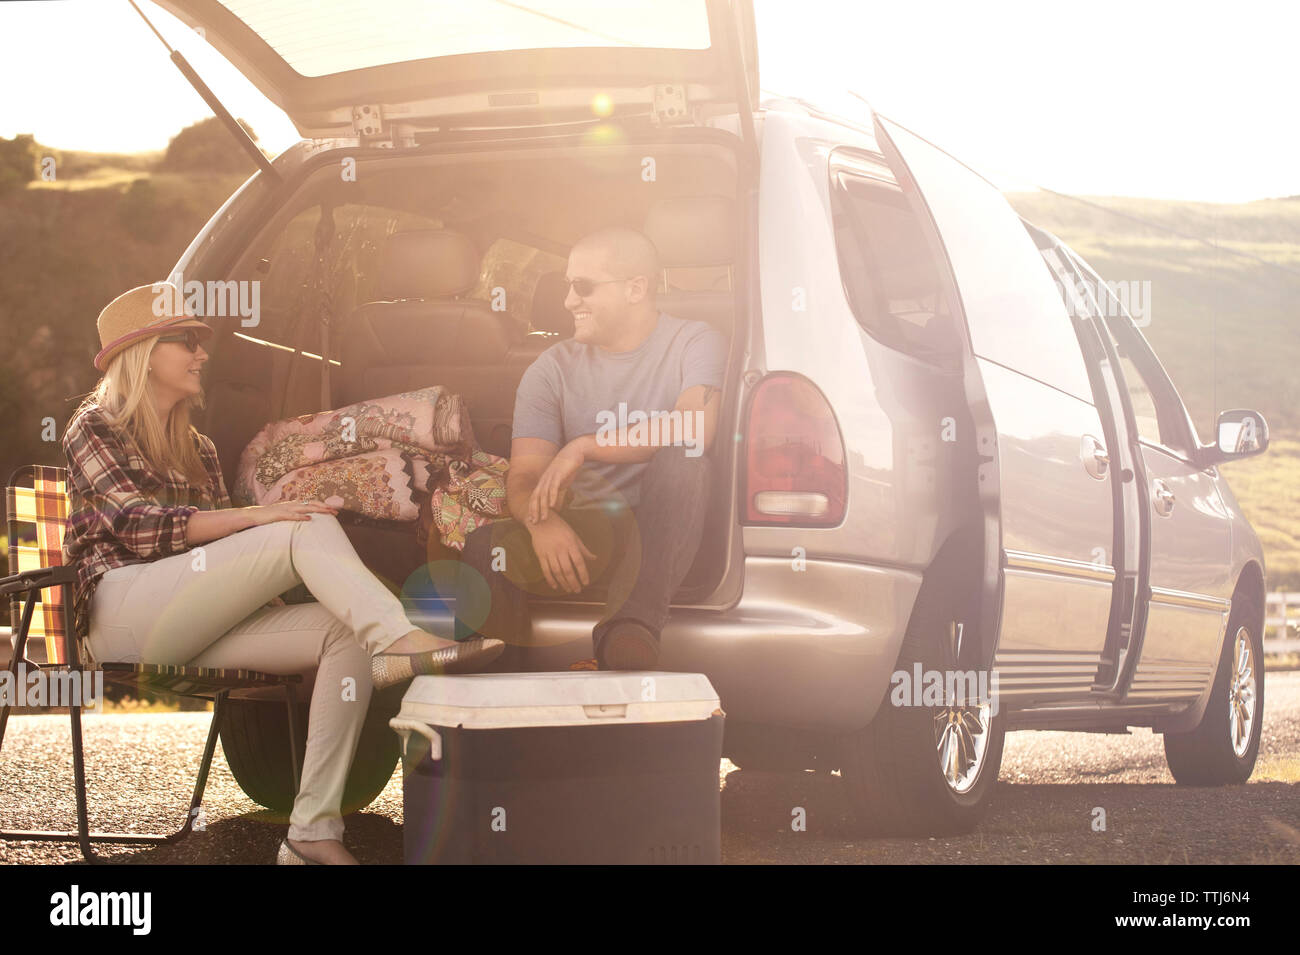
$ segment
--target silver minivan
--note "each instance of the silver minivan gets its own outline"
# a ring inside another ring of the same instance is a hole
[[[613,222],[642,228],[658,246],[664,267],[657,300],[665,313],[712,323],[731,341],[724,404],[709,509],[702,545],[663,633],[663,668],[706,673],[727,711],[726,755],[743,768],[841,770],[865,828],[887,834],[969,830],[989,805],[1007,729],[1160,732],[1178,783],[1243,782],[1252,772],[1261,735],[1264,555],[1217,465],[1267,449],[1267,425],[1256,411],[1223,411],[1214,444],[1202,444],[1173,384],[1113,289],[1064,243],[1021,219],[987,180],[917,135],[880,115],[868,127],[794,100],[759,101],[753,10],[747,0],[615,4],[337,4],[295,18],[270,1],[158,0],[205,36],[292,118],[304,141],[261,167],[219,210],[174,266],[176,281],[256,283],[261,301],[256,320],[215,317],[202,430],[214,438],[229,476],[249,439],[268,421],[439,383],[464,396],[481,447],[508,456],[515,387],[530,362],[573,330],[561,287],[568,247],[582,234]],[[400,593],[418,625],[450,634],[456,552],[399,524],[355,520],[344,525],[367,566]],[[233,706],[221,739],[234,774],[252,799],[282,809],[292,802],[282,706],[250,697]],[[588,658],[603,594],[532,601],[532,633],[518,635],[528,669],[560,671]],[[397,757],[390,694],[379,694],[353,770],[349,807],[366,805],[388,781]]]

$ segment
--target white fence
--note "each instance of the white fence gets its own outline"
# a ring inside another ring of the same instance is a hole
[[[1300,592],[1270,592],[1266,597],[1265,638],[1281,640],[1300,638]]]

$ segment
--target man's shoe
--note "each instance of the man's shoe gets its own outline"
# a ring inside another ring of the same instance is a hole
[[[659,640],[649,628],[635,620],[627,619],[615,622],[603,636],[596,652],[599,668],[605,670],[648,670],[656,668],[659,656]]]

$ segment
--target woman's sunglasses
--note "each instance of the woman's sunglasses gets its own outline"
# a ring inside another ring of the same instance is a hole
[[[202,333],[192,327],[179,332],[159,337],[158,342],[176,342],[183,343],[188,350],[192,353],[196,351],[202,339]]]

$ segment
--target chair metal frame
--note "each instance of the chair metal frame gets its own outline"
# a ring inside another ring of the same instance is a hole
[[[147,689],[153,693],[208,699],[213,702],[213,715],[189,808],[181,828],[171,833],[100,832],[89,829],[80,700],[69,700],[78,829],[74,831],[22,830],[0,829],[0,841],[78,841],[83,857],[90,863],[105,861],[91,849],[94,842],[154,845],[176,843],[189,835],[198,816],[222,722],[223,704],[232,690],[283,685],[288,709],[290,753],[295,793],[301,784],[297,745],[299,730],[295,686],[303,682],[300,674],[275,675],[254,671],[139,663],[101,662],[90,671],[82,667],[80,639],[68,639],[66,607],[76,578],[76,566],[62,564],[61,542],[67,514],[66,469],[30,464],[13,471],[7,490],[10,574],[0,579],[0,598],[7,598],[16,614],[18,597],[24,597],[8,668],[16,681],[20,664],[46,671],[79,670],[84,673],[102,671],[105,682]],[[56,663],[37,664],[27,659],[28,637],[39,595],[49,588],[57,597],[42,602],[47,646],[54,645]],[[19,569],[19,547],[15,536],[17,523],[36,523],[41,546],[40,568]],[[17,505],[16,489],[33,490],[53,512],[28,516]],[[12,704],[0,705],[0,744],[2,748]],[[163,685],[149,686],[151,678],[182,682],[186,691]],[[51,546],[57,538],[61,549]]]

